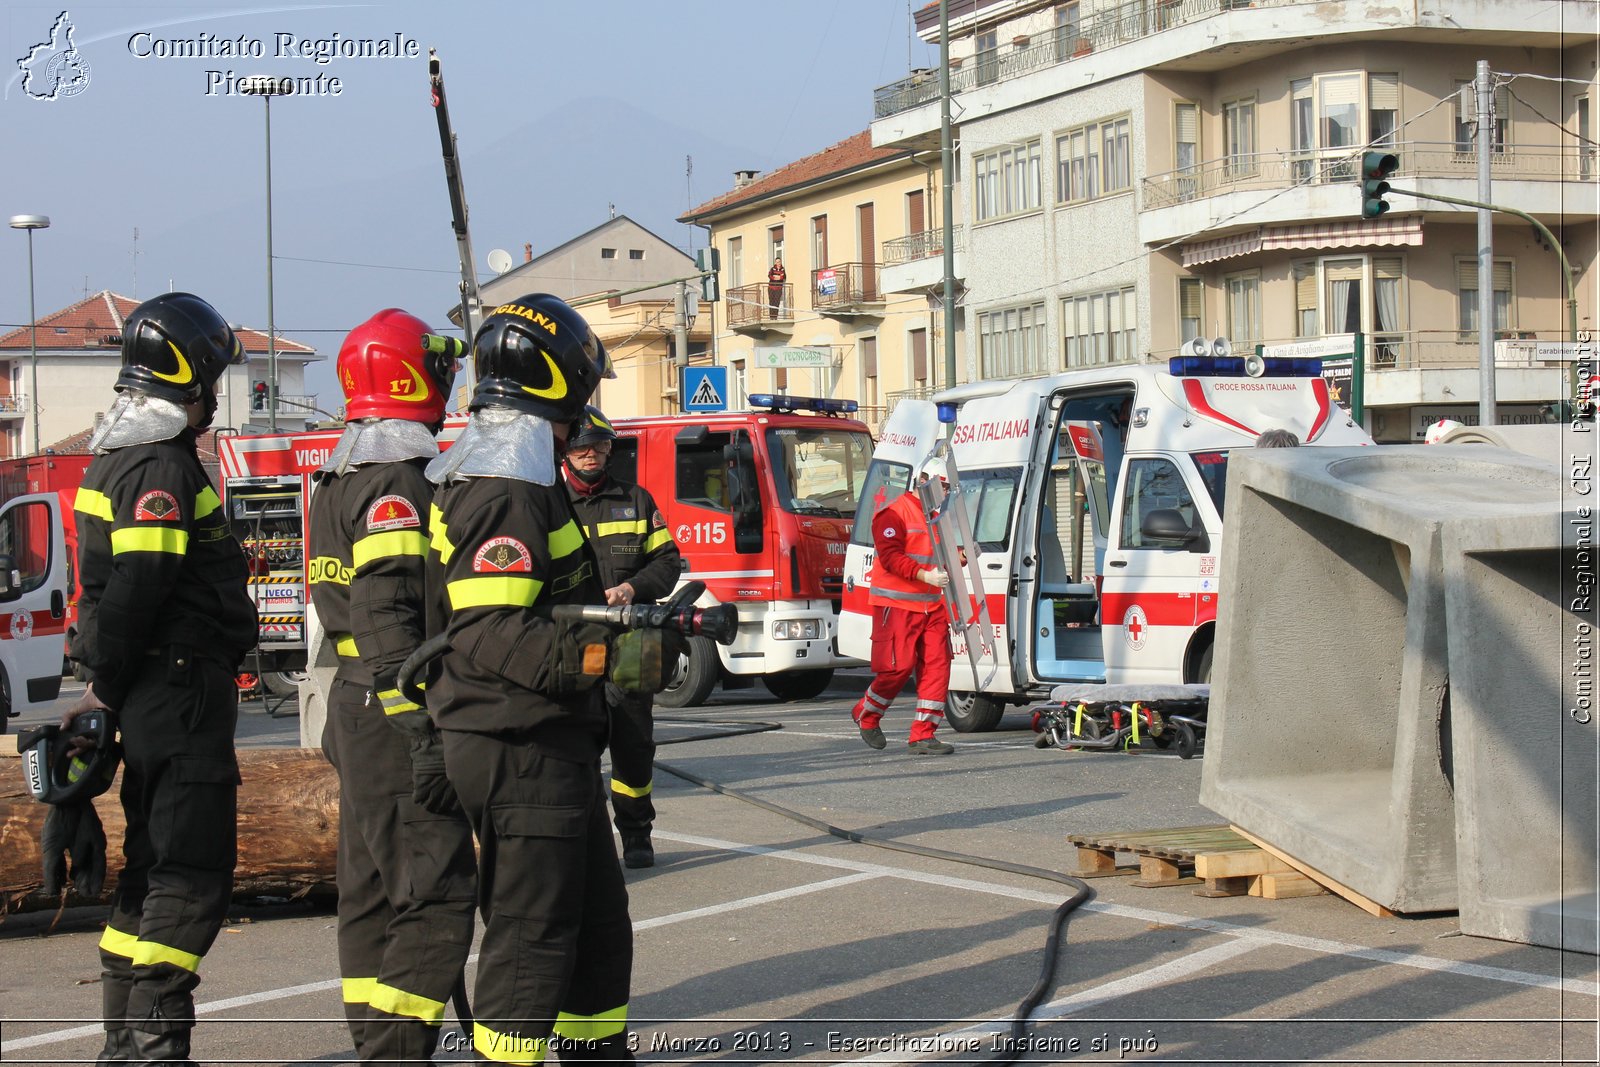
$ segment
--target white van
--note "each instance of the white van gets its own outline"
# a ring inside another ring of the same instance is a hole
[[[50,703],[59,696],[63,675],[69,569],[59,495],[54,492],[18,496],[0,507],[0,672],[0,734],[7,731],[9,717]]]
[[[894,407],[875,452],[848,549],[839,637],[841,654],[870,658],[871,519],[907,488],[912,473],[947,431],[978,553],[977,561],[995,639],[977,674],[958,635],[946,718],[960,731],[992,730],[1008,704],[1026,704],[1064,682],[1179,683],[1209,681],[1215,627],[1227,464],[1231,449],[1249,448],[1266,429],[1289,429],[1306,445],[1371,445],[1371,437],[1333,399],[1316,360],[1179,357],[1167,365],[1119,366],[1023,380],[972,383]]]

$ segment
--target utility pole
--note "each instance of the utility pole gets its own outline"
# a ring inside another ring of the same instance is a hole
[[[687,410],[685,406],[688,398],[683,395],[684,372],[688,365],[687,281],[679,281],[677,287],[674,343],[675,347],[675,371],[677,378],[676,387],[678,394],[680,412]]]
[[[943,299],[945,388],[954,387],[956,378],[954,243],[953,216],[953,157],[951,127],[949,30],[949,0],[939,0],[940,52],[940,88],[941,104],[940,127],[943,229]]]
[[[1494,279],[1492,237],[1492,212],[1481,205],[1477,211],[1477,246],[1480,386],[1479,425],[1484,428],[1495,424],[1496,394],[1494,350]],[[1491,157],[1494,120],[1493,94],[1488,61],[1477,61],[1474,88],[1476,97],[1477,199],[1484,205],[1491,203]]]

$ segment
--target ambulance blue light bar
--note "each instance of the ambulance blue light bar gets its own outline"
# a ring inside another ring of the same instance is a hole
[[[1169,373],[1176,377],[1318,377],[1322,374],[1322,360],[1315,358],[1271,357],[1201,356],[1178,356],[1169,358]],[[1261,367],[1253,373],[1250,364],[1258,362]]]
[[[752,394],[747,398],[751,407],[767,408],[776,412],[810,411],[833,414],[850,414],[858,411],[860,405],[853,400],[791,396],[780,394]]]
[[[936,406],[938,421],[943,424],[954,424],[957,419],[958,410],[956,403],[946,402],[939,402]]]

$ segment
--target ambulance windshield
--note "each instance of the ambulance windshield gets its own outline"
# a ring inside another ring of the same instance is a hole
[[[769,428],[766,432],[766,442],[772,469],[776,497],[783,510],[798,514],[843,518],[854,517],[871,462],[872,442],[868,433],[825,424],[818,426]]]

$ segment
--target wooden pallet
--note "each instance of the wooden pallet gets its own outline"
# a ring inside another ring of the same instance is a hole
[[[1194,893],[1210,897],[1253,895],[1273,899],[1322,893],[1322,886],[1226,825],[1215,825],[1144,831],[1070,835],[1068,840],[1077,848],[1079,867],[1074,876],[1087,879],[1138,873],[1131,885],[1148,888],[1204,883]],[[1132,853],[1138,861],[1137,866],[1116,864],[1117,853]]]

